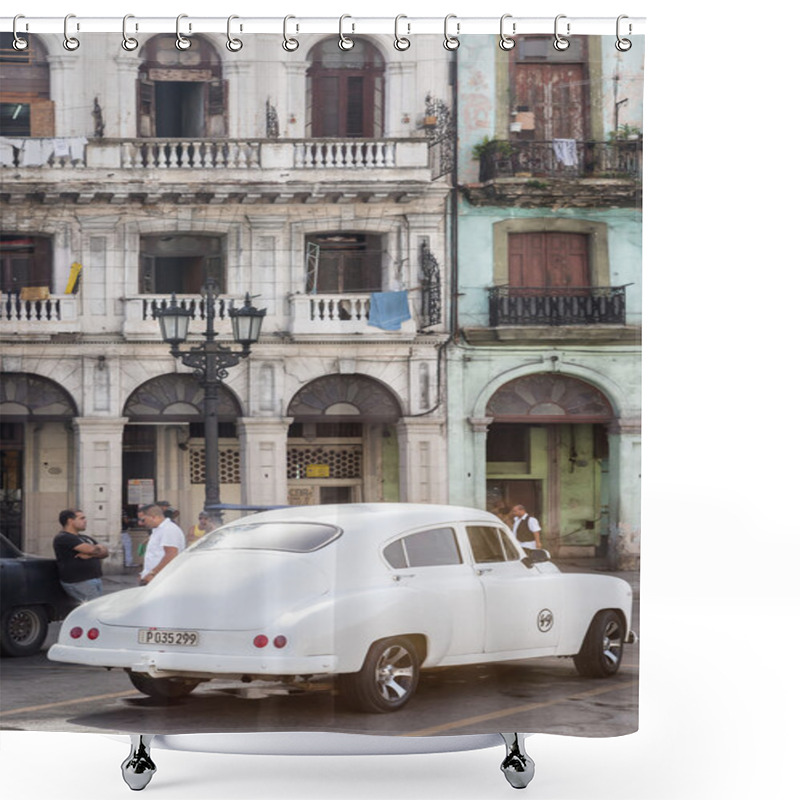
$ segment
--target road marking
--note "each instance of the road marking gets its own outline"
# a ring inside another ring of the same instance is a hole
[[[617,684],[587,691],[547,701],[528,704],[514,707],[459,720],[426,729],[405,734],[410,737],[419,736],[428,736],[516,714],[556,705],[563,702],[579,700],[635,686],[639,681],[629,681],[624,683]]]
[[[98,700],[113,699],[131,696],[137,696],[140,692],[132,691],[127,691],[84,698],[80,698],[41,705],[8,710],[0,712],[0,717],[29,712],[33,712],[60,707],[91,702]]]

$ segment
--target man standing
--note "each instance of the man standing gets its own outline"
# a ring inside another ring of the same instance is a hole
[[[109,556],[108,549],[84,533],[87,523],[85,514],[80,509],[66,509],[59,513],[59,523],[63,529],[54,537],[53,544],[61,586],[69,595],[80,602],[94,599],[102,594],[102,573],[101,560]]]
[[[171,520],[165,517],[163,509],[157,504],[145,506],[139,513],[140,522],[151,531],[144,557],[143,569],[140,575],[140,585],[148,585],[158,573],[185,548],[185,538],[182,530]]]
[[[541,541],[540,537],[541,527],[537,519],[529,515],[523,505],[517,504],[512,508],[511,512],[514,519],[513,528],[513,533],[525,550],[541,549]]]

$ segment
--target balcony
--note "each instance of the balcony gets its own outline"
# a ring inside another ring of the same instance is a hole
[[[123,326],[123,333],[126,339],[133,340],[161,340],[161,335],[155,311],[166,308],[170,303],[172,295],[140,295],[125,298],[125,316]],[[190,320],[205,320],[205,305],[201,300],[198,294],[184,296],[178,295],[176,299],[180,308],[190,310]],[[227,319],[227,306],[233,297],[220,297],[216,300],[215,313],[218,319]]]
[[[640,179],[642,174],[642,139],[608,142],[574,141],[574,148],[549,141],[502,141],[490,142],[480,155],[480,182],[502,177],[531,177],[572,178],[599,177]],[[565,142],[572,140],[559,140]]]
[[[44,299],[22,300],[18,292],[2,294],[0,301],[0,335],[24,336],[28,338],[48,338],[57,334],[75,332],[79,330],[77,297],[73,295],[55,295]]]
[[[552,141],[493,141],[481,146],[479,176],[479,183],[462,187],[466,197],[472,205],[500,205],[522,207],[550,207],[556,205],[567,205],[575,207],[628,207],[641,205],[642,139],[606,142],[561,140],[556,143]]]
[[[73,201],[81,205],[100,200],[113,203],[170,201],[178,203],[298,203],[386,201],[408,202],[430,189],[432,177],[428,145],[426,139],[320,139],[298,140],[171,138],[81,140],[66,149],[61,139],[17,139],[0,171],[0,175],[14,170],[14,180],[4,180],[3,191],[12,203],[32,198],[45,204]]]
[[[349,335],[390,336],[414,336],[418,327],[413,319],[402,322],[398,331],[389,331],[369,324],[370,294],[289,294],[290,320],[289,329],[292,334],[327,336]]]
[[[549,326],[570,325],[624,325],[626,316],[625,301],[625,287],[580,287],[558,288],[501,286],[489,288],[489,325],[493,327],[511,325],[545,325]]]

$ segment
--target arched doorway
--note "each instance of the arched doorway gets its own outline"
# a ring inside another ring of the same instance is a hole
[[[174,374],[156,377],[144,383],[130,394],[122,414],[129,419],[124,429],[122,463],[124,515],[135,521],[138,504],[165,499],[182,510],[181,521],[186,527],[203,506],[205,487],[204,390],[193,376],[188,374]],[[221,498],[223,502],[241,502],[240,448],[235,423],[242,415],[242,409],[234,393],[224,385],[220,389],[218,414]]]
[[[384,105],[384,59],[374,46],[361,38],[354,39],[354,46],[346,51],[340,49],[338,36],[323,40],[313,47],[309,57],[312,65],[308,68],[307,115],[308,134],[313,138],[338,137],[350,137],[369,138],[383,135]]]
[[[597,388],[579,379],[561,374],[548,373],[523,376],[501,386],[491,397],[486,408],[486,417],[493,419],[488,428],[486,453],[487,507],[501,515],[519,502],[542,522],[545,546],[562,554],[605,556],[608,543],[609,525],[609,454],[608,427],[615,419],[615,413],[607,397]]]
[[[179,51],[175,46],[175,36],[159,35],[150,39],[144,47],[138,82],[138,130],[141,137],[175,138],[222,137],[227,136],[227,86],[222,77],[221,61],[213,46],[201,36],[193,36],[191,48]]]
[[[24,531],[52,531],[57,524],[58,512],[68,504],[71,487],[72,436],[68,426],[77,415],[77,406],[69,393],[50,379],[26,373],[2,373],[0,377],[0,448],[2,452],[0,474],[0,529],[16,546],[37,550],[35,541],[27,541]],[[35,464],[27,456],[35,452]]]
[[[287,447],[287,473],[289,502],[294,505],[399,500],[399,456],[396,424],[401,414],[399,403],[390,390],[376,380],[363,375],[327,375],[312,381],[297,392],[290,403],[286,414],[294,419],[289,428]]]

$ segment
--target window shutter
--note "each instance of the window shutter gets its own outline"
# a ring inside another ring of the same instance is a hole
[[[35,100],[30,104],[31,124],[31,136],[37,138],[47,138],[55,136],[55,105],[54,101],[48,100]]]
[[[154,83],[144,78],[140,78],[137,85],[138,89],[138,135],[142,137],[150,137],[155,135],[155,98]]]

